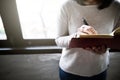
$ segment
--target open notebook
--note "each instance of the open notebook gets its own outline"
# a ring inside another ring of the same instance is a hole
[[[80,38],[72,38],[69,46],[71,48],[80,48],[89,47],[96,46],[105,45],[109,48],[116,49],[120,50],[120,27],[118,27],[118,28],[114,30],[111,34],[105,34],[91,35],[80,35]]]

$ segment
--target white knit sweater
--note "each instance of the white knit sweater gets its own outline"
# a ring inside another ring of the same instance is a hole
[[[60,57],[60,64],[59,62],[60,68],[61,68],[65,71],[70,73],[82,76],[92,76],[100,73],[107,69],[107,67],[109,63],[109,51],[105,51],[107,52],[101,55],[98,55],[94,53],[87,50],[85,50],[81,48],[68,48],[69,44],[69,43],[71,39],[75,34],[77,32],[77,28],[78,28],[83,25],[82,19],[83,17],[87,19],[88,23],[96,29],[99,34],[108,34],[112,32],[114,22],[114,18],[117,12],[117,8],[113,7],[116,5],[112,4],[109,8],[102,9],[104,10],[99,10],[97,9],[97,5],[83,6],[79,5],[76,1],[72,0],[68,0],[64,5],[62,5],[60,9],[60,13],[57,16],[58,19],[56,27],[57,27],[58,31],[56,41],[57,45],[63,47],[61,59]]]

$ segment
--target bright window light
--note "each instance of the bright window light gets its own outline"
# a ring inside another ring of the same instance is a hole
[[[49,38],[47,39],[54,38],[56,37],[56,30],[55,23],[56,25],[55,21],[56,13],[58,7],[57,4],[59,0],[16,0],[18,12],[21,26],[22,34],[24,39],[44,39]]]
[[[0,15],[0,40],[6,40],[7,39],[3,25],[2,19]]]

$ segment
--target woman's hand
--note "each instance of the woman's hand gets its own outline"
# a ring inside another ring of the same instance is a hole
[[[105,45],[101,45],[101,46],[87,47],[83,49],[88,50],[96,54],[102,54],[106,52],[107,48]]]
[[[79,29],[78,27],[77,36],[80,37],[80,35],[92,35],[95,34],[93,35],[97,34],[97,32],[93,27],[85,25],[82,25]],[[102,45],[98,46],[88,47],[84,48],[84,49],[88,50],[97,54],[101,54],[106,52],[107,48],[105,45]]]
[[[87,25],[83,25],[79,28],[78,29],[77,31],[78,35],[90,35],[97,34],[97,31],[92,27]]]

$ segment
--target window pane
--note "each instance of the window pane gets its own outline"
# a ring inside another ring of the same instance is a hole
[[[56,6],[57,0],[16,0],[17,6],[18,11],[19,15],[20,22],[23,36],[24,39],[41,39],[46,38],[44,39],[48,38],[51,39],[49,38],[54,38],[56,37],[55,33],[56,35],[56,28],[54,27],[55,23],[54,25],[54,20],[56,19],[55,17],[55,13],[56,9],[53,8],[57,8],[54,6]],[[45,10],[45,12],[47,13],[43,14]],[[45,2],[45,6],[44,4]]]
[[[7,39],[3,25],[2,19],[0,15],[0,40],[6,40]]]

